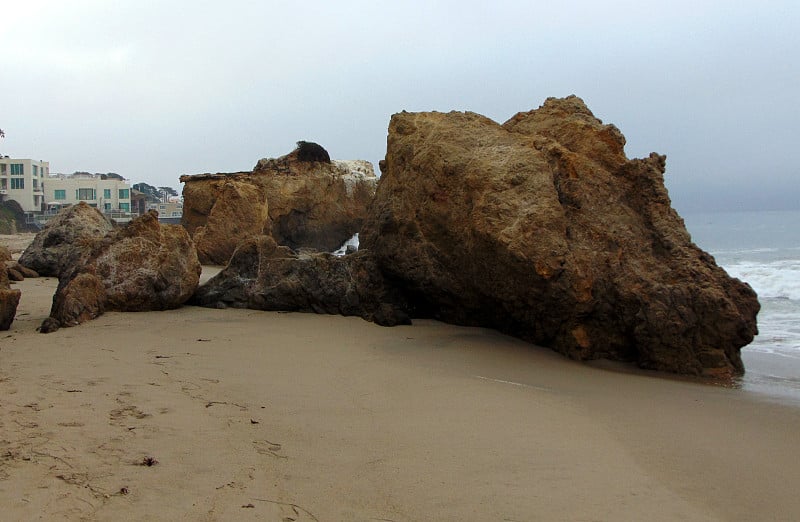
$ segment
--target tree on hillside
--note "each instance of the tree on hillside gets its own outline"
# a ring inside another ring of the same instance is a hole
[[[5,137],[4,131],[1,128],[0,130],[0,137],[3,138]]]
[[[147,195],[157,195],[158,191],[157,187],[148,184],[143,182],[132,185],[132,188]]]
[[[161,200],[161,195],[160,190],[156,187],[143,182],[137,183],[132,186],[133,189],[145,194],[147,200],[151,202],[156,202]]]
[[[170,197],[174,196],[178,196],[178,192],[174,188],[166,186],[159,187],[163,203],[164,202],[168,202]]]

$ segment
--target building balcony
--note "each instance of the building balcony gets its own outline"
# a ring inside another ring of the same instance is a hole
[[[103,213],[105,216],[119,223],[127,223],[139,215],[127,211],[119,210],[104,210]]]

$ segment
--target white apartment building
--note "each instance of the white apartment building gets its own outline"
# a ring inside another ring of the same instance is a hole
[[[83,201],[105,213],[129,213],[131,206],[130,194],[131,190],[129,183],[125,180],[98,174],[78,173],[71,175],[58,174],[47,178],[44,185],[44,192],[46,204],[49,209],[53,209],[74,204]]]
[[[148,203],[147,206],[147,210],[156,210],[159,214],[159,218],[178,218],[182,216],[183,212],[183,203],[180,201],[168,201],[170,202]]]
[[[0,201],[13,200],[19,203],[24,212],[40,212],[45,201],[44,190],[44,181],[49,175],[49,162],[29,159],[20,159],[4,157],[0,157]]]

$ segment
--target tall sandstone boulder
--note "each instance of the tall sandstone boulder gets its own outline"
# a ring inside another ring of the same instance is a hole
[[[43,324],[40,330],[46,333],[65,326],[73,326],[94,318],[108,310],[119,311],[145,311],[177,308],[187,301],[197,288],[201,269],[194,246],[185,229],[179,225],[163,225],[158,222],[157,212],[151,211],[112,232],[95,244],[83,263],[75,266],[59,279],[59,285],[54,296],[50,316]]]
[[[388,148],[377,193],[360,235],[361,247],[370,250],[384,275],[405,292],[412,316],[434,317],[451,323],[492,327],[551,348],[577,360],[607,358],[637,362],[641,367],[695,375],[730,376],[744,372],[739,349],[754,339],[759,302],[750,286],[728,276],[711,257],[693,244],[681,218],[673,211],[663,180],[665,157],[652,153],[649,158],[628,160],[624,152],[625,139],[617,128],[595,118],[580,98],[572,96],[565,99],[548,99],[540,109],[518,114],[502,125],[474,113],[401,113],[393,116],[389,127]]]
[[[182,176],[184,203],[182,223],[192,237],[197,247],[199,259],[204,264],[226,264],[238,244],[246,239],[262,235],[270,236],[279,244],[295,249],[311,249],[319,251],[332,251],[342,244],[361,228],[367,207],[374,194],[377,181],[371,164],[365,161],[316,161],[300,156],[299,149],[277,159],[261,159],[252,172]]]
[[[40,275],[58,277],[80,263],[91,250],[95,243],[103,239],[113,228],[112,224],[100,211],[82,202],[64,209],[48,222],[22,254],[18,263],[35,271]]]

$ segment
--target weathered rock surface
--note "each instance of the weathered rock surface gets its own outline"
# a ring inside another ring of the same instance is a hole
[[[753,339],[759,305],[753,289],[719,269],[712,257],[695,246],[670,201],[664,183],[665,157],[652,153],[649,158],[628,160],[624,152],[625,139],[615,126],[601,124],[577,96],[547,100],[539,110],[518,114],[502,125],[474,113],[401,113],[391,117],[387,153],[375,200],[360,235],[361,247],[370,250],[383,274],[405,293],[413,316],[432,317],[458,324],[493,327],[553,349],[575,359],[605,358],[634,361],[642,367],[688,374],[728,376],[744,372],[739,349]]]
[[[11,251],[5,246],[4,245],[0,245],[0,263],[4,263],[13,259]]]
[[[39,277],[39,273],[35,270],[32,270],[26,266],[21,266],[18,262],[14,261],[12,268],[21,274],[22,274],[22,277],[30,277],[32,278]]]
[[[0,262],[0,331],[8,330],[13,322],[21,295],[20,289],[11,289],[6,267],[4,262]]]
[[[24,275],[17,270],[15,266],[7,266],[6,272],[9,280],[16,282],[24,281]]]
[[[268,204],[263,187],[229,178],[224,178],[210,183],[197,182],[185,183],[184,190],[184,212],[183,222],[188,223],[191,219],[190,213],[196,216],[201,200],[203,210],[208,211],[203,225],[194,227],[193,241],[198,249],[198,254],[202,263],[225,265],[236,247],[242,240],[264,234],[264,228],[268,222]],[[207,188],[214,192],[214,198],[208,198]],[[190,209],[187,200],[193,205]],[[186,230],[192,230],[188,225]]]
[[[156,212],[152,211],[110,233],[93,247],[82,264],[76,266],[60,278],[49,319],[42,325],[41,332],[47,332],[62,326],[72,326],[101,315],[105,310],[124,311],[162,310],[176,308],[188,300],[197,288],[201,269],[194,246],[185,229],[178,225],[160,225]]]
[[[58,277],[79,263],[91,250],[93,245],[113,229],[113,225],[98,210],[83,202],[64,209],[47,223],[21,255],[18,263],[35,271],[42,276],[53,276]]]
[[[271,237],[261,236],[241,243],[226,268],[197,290],[192,303],[208,307],[231,307],[275,311],[298,311],[349,316],[359,316],[382,325],[408,324],[410,320],[398,303],[396,293],[387,287],[369,252],[363,251],[340,258],[327,253],[297,254],[287,247],[278,246]]]
[[[299,149],[280,158],[260,160],[252,172],[182,176],[184,203],[182,223],[195,241],[201,262],[205,264],[226,264],[238,244],[244,240],[264,234],[273,237],[278,244],[297,249],[309,248],[320,251],[333,251],[360,229],[369,203],[374,194],[377,181],[370,163],[363,161],[304,161],[298,157]]]
[[[9,270],[13,270],[19,274],[24,278],[36,278],[40,275],[35,271],[29,268],[22,265],[15,261],[11,261],[13,262],[7,263]]]

